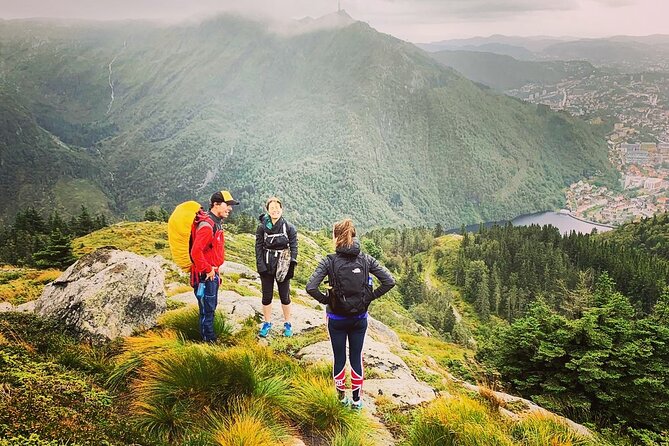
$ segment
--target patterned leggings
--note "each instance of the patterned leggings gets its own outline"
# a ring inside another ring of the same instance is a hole
[[[366,332],[368,324],[367,318],[338,320],[328,317],[328,330],[334,354],[333,376],[335,384],[341,398],[346,388],[346,344],[348,339],[349,349],[349,360],[351,367],[351,381],[354,401],[360,400],[360,393],[362,389],[364,374],[362,359],[362,351]]]

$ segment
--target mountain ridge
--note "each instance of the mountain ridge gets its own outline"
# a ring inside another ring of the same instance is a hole
[[[116,214],[139,215],[145,207],[156,204],[168,207],[187,199],[206,199],[210,189],[225,187],[235,191],[253,213],[267,195],[280,194],[286,199],[288,215],[300,224],[319,228],[345,211],[366,227],[387,223],[412,226],[445,222],[448,226],[506,217],[561,206],[561,188],[576,178],[608,169],[605,143],[587,124],[480,89],[409,43],[377,32],[363,22],[286,37],[275,35],[259,23],[228,16],[221,16],[193,25],[155,28],[126,24],[101,30],[45,27],[14,37],[11,23],[0,25],[0,43],[15,50],[2,59],[1,72],[10,88],[18,89],[26,106],[47,129],[67,143],[80,144],[100,154],[106,172],[100,180]],[[90,137],[82,138],[80,128],[88,129]]]

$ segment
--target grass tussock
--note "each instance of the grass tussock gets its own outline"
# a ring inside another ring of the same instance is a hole
[[[515,444],[505,432],[503,422],[491,414],[485,406],[476,400],[462,396],[456,396],[448,398],[443,397],[434,401],[416,413],[414,422],[409,430],[408,443],[412,446],[511,446]]]
[[[221,427],[214,436],[215,444],[222,446],[273,446],[278,444],[272,433],[271,429],[265,426],[261,420],[249,414],[238,414],[224,421]]]
[[[266,399],[255,397],[248,398],[236,398],[228,405],[225,416],[218,418],[214,417],[211,421],[211,428],[213,443],[220,445],[239,445],[249,446],[256,445],[260,446],[269,445],[288,445],[295,432],[283,419],[282,411]]]
[[[489,387],[484,384],[479,384],[479,394],[484,400],[488,402],[490,406],[493,411],[497,411],[501,408],[506,408],[506,401],[500,397],[494,389]]]
[[[167,312],[159,318],[158,325],[175,331],[186,340],[191,341],[201,341],[199,317],[199,309],[194,306],[188,306],[176,310]],[[219,342],[227,345],[232,340],[232,326],[228,321],[224,313],[220,311],[215,311],[213,328]]]
[[[517,440],[522,446],[596,446],[597,444],[593,438],[583,436],[576,432],[563,420],[552,414],[543,412],[534,412],[524,417],[523,419],[513,426],[511,430],[513,438]]]
[[[355,431],[350,430],[348,431],[336,431],[329,435],[328,444],[332,446],[373,446],[376,444],[367,432]]]
[[[358,414],[343,406],[338,400],[336,392],[331,379],[306,374],[299,378],[299,384],[294,391],[295,404],[290,408],[291,417],[300,424],[310,429],[314,429],[319,431],[344,432],[368,429],[363,418]]]
[[[208,425],[218,444],[248,444],[234,442],[230,432],[241,432],[241,427],[261,423],[263,427],[260,431],[269,429],[272,433],[270,444],[280,444],[292,429],[289,416],[291,408],[295,403],[293,378],[298,372],[299,368],[296,362],[286,356],[277,355],[270,349],[256,345],[225,348],[220,345],[186,343],[160,350],[140,363],[131,382],[131,390],[134,400],[131,410],[135,421],[142,430],[149,432],[152,437],[164,442],[179,442],[192,437],[199,426]],[[143,339],[144,344],[154,345],[155,339]],[[211,419],[219,420],[212,426]]]
[[[107,382],[108,387],[117,390],[137,375],[138,371],[153,358],[167,351],[179,348],[183,345],[183,340],[173,331],[160,331],[156,332],[148,332],[142,335],[125,339],[123,347],[123,352],[117,357],[115,367],[108,377]]]

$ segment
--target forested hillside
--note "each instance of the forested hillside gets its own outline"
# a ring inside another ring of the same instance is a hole
[[[409,241],[403,257],[394,261],[402,272],[400,288],[404,290],[405,307],[417,317],[421,317],[446,338],[468,346],[470,333],[477,341],[476,356],[485,369],[476,371],[469,364],[469,372],[493,381],[541,404],[580,422],[590,422],[604,430],[625,432],[634,444],[664,444],[669,423],[669,372],[666,367],[669,351],[668,305],[669,301],[669,263],[663,255],[666,245],[666,214],[602,234],[561,236],[556,228],[499,226],[464,234],[456,245],[451,242],[454,236],[439,237],[439,228],[432,231],[422,230],[426,244],[416,245],[412,236],[417,230],[403,233],[399,239]],[[464,316],[461,320],[448,315],[454,310]],[[437,292],[425,292],[438,281]],[[378,244],[385,238],[373,237]]]
[[[15,150],[14,136],[4,135],[2,145],[7,147],[0,170],[8,189],[1,194],[2,215],[10,215],[20,187],[37,199],[36,206],[62,202],[62,190],[49,185],[72,178],[95,197],[86,197],[90,205],[108,206],[115,215],[138,216],[151,204],[168,208],[185,199],[206,199],[213,189],[230,188],[254,214],[268,195],[281,194],[293,221],[316,229],[347,212],[365,227],[400,224],[412,226],[440,222],[447,226],[513,217],[522,213],[561,207],[563,186],[594,173],[611,173],[604,142],[589,124],[485,90],[439,64],[419,49],[342,15],[329,25],[286,33],[270,29],[264,24],[228,15],[169,28],[136,22],[99,24],[20,21],[0,22],[0,72],[5,90],[15,99],[3,107],[12,120],[21,115],[60,140],[67,153],[87,153],[94,168],[71,175],[64,168],[54,173],[37,165],[20,173],[8,166],[30,165],[39,153],[48,152],[73,169],[77,164],[56,153],[48,138],[32,143],[30,151]]]

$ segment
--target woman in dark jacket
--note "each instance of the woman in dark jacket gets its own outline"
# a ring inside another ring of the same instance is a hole
[[[264,321],[259,333],[260,337],[266,337],[271,329],[272,301],[274,284],[276,280],[284,317],[284,336],[292,336],[292,327],[290,319],[290,280],[293,276],[298,254],[296,228],[282,217],[283,209],[282,201],[276,197],[271,197],[267,201],[265,206],[267,213],[259,215],[260,223],[256,232],[255,248],[257,269],[262,283],[262,300]],[[277,268],[281,268],[282,251],[290,249],[290,265],[284,279],[280,282],[276,275]]]
[[[330,254],[322,260],[309,280],[306,289],[307,293],[326,306],[327,324],[334,355],[333,376],[340,401],[359,411],[362,407],[361,393],[364,374],[362,362],[362,350],[367,327],[367,308],[372,301],[386,293],[396,284],[393,276],[370,255],[361,252],[355,229],[350,219],[346,219],[335,224],[333,234],[336,250],[336,254]],[[349,359],[351,367],[352,402],[346,395],[346,347],[347,339],[349,346]],[[319,291],[319,286],[326,276],[332,288],[327,295]],[[374,276],[382,283],[376,289],[372,289],[372,279],[369,274]]]

